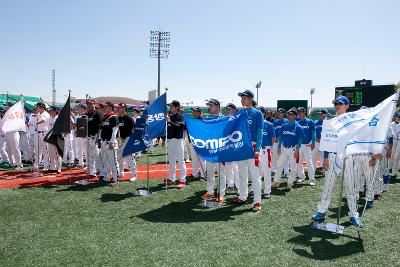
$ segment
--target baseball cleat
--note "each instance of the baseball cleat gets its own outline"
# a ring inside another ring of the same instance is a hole
[[[253,206],[252,210],[253,212],[257,212],[261,210],[261,206],[260,203],[255,203]]]
[[[319,211],[315,212],[312,216],[312,219],[316,221],[325,219],[326,215],[326,213],[324,212],[320,212]]]
[[[367,201],[366,206],[367,209],[373,208],[374,204],[372,199],[371,201]]]
[[[169,180],[171,179],[166,179],[165,184],[165,185],[169,186],[175,183],[173,182],[175,181]]]
[[[245,200],[241,200],[239,197],[235,197],[233,200],[233,204],[239,205],[243,205],[247,203],[246,202]]]
[[[263,194],[264,198],[269,199],[271,196],[271,194],[269,193],[265,193]]]
[[[137,178],[135,177],[133,177],[131,178],[130,179],[131,182],[136,182],[137,180]]]
[[[360,218],[358,217],[350,217],[350,223],[354,226],[358,228],[362,228],[364,227],[362,223]]]
[[[224,196],[218,196],[217,195],[216,202],[220,204],[224,202]]]
[[[185,182],[179,182],[178,187],[180,189],[184,188],[186,186]]]
[[[204,200],[211,200],[213,197],[214,196],[207,193],[204,194],[200,197]]]

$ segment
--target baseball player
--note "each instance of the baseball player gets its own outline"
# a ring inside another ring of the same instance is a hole
[[[206,163],[197,153],[194,148],[192,144],[190,144],[190,150],[192,161],[192,177],[196,179],[200,177],[204,177],[205,178]],[[194,118],[198,119],[202,119],[202,111],[200,107],[196,106],[191,108],[192,112]]]
[[[314,121],[307,118],[306,115],[306,109],[303,107],[299,107],[297,111],[299,120],[298,119],[298,123],[303,129],[303,135],[302,144],[299,150],[299,161],[297,165],[297,173],[300,178],[297,182],[299,183],[303,182],[306,178],[303,165],[304,159],[307,164],[308,175],[309,179],[309,185],[314,186],[316,182],[315,175],[315,167],[312,161],[312,152],[315,148],[315,144],[316,138]]]
[[[226,176],[224,170],[224,163],[212,162],[206,161],[207,175],[207,192],[200,197],[203,199],[211,199],[214,195],[215,177],[215,173],[218,173],[219,181],[219,194],[216,199],[216,202],[221,203],[224,201],[225,192],[226,186]],[[210,120],[220,118],[224,116],[220,112],[220,101],[216,99],[210,98],[207,103],[209,116],[208,114],[204,119]]]
[[[247,115],[247,120],[251,138],[254,149],[254,158],[240,161],[238,161],[239,173],[240,180],[239,183],[239,196],[234,199],[234,203],[240,205],[246,203],[248,195],[248,179],[250,174],[252,182],[252,186],[254,197],[252,211],[257,212],[261,210],[261,180],[258,162],[262,143],[263,131],[263,115],[259,110],[253,107],[252,102],[254,95],[250,90],[246,90],[237,94],[241,99],[241,103]]]
[[[394,132],[394,138],[393,143],[394,141],[394,146],[392,154],[392,170],[391,175],[394,179],[395,178],[397,177],[398,169],[400,158],[400,113],[396,113],[394,122],[391,123],[391,126]]]
[[[260,107],[260,111],[265,114],[265,118],[263,122],[263,135],[262,144],[260,152],[260,163],[259,161],[260,167],[261,175],[264,179],[264,197],[268,199],[271,195],[271,175],[272,153],[272,145],[274,141],[275,137],[275,132],[273,124],[267,120],[267,112],[264,108]]]
[[[279,157],[278,152],[277,154],[278,146],[278,141],[281,135],[281,129],[283,125],[284,124],[288,121],[285,117],[286,113],[286,110],[280,107],[277,111],[277,117],[274,121],[273,123],[275,132],[275,139],[272,148],[272,172],[274,173],[276,172],[277,164]],[[288,172],[288,164],[287,164],[284,169],[286,175]]]
[[[265,113],[265,117],[264,115],[266,121],[273,123],[274,121],[273,114],[271,110],[266,110]]]
[[[227,184],[227,189],[234,189],[236,185],[237,190],[239,187],[239,172],[238,165],[236,161],[232,161],[234,162],[226,162],[225,165]],[[233,114],[237,111],[237,106],[232,103],[228,103],[226,106],[227,117]]]
[[[87,162],[87,149],[86,138],[84,137],[79,137],[81,134],[81,129],[77,128],[80,127],[77,122],[81,119],[86,119],[85,110],[86,112],[87,107],[85,104],[81,103],[76,107],[76,114],[77,112],[76,119],[76,130],[74,131],[76,135],[74,139],[76,140],[76,151],[77,149],[76,157],[78,160],[78,167],[83,169],[84,165],[84,154]],[[84,135],[85,137],[86,133],[83,133]]]
[[[1,163],[5,162],[9,163],[8,155],[6,150],[6,146],[7,144],[5,134],[2,130],[2,126],[0,123],[0,149]],[[1,114],[1,119],[3,119],[4,114]]]
[[[34,140],[35,156],[35,160],[33,166],[34,171],[39,169],[39,164],[43,158],[44,169],[42,170],[47,171],[49,167],[48,148],[48,143],[44,142],[44,138],[50,129],[48,124],[50,117],[49,113],[46,110],[46,106],[42,101],[36,104],[37,113],[36,120],[36,127],[35,125],[36,131]]]
[[[101,146],[99,155],[102,165],[102,172],[100,175],[99,182],[110,182],[109,174],[111,173],[113,180],[113,185],[119,184],[120,176],[120,172],[117,157],[118,144],[117,137],[119,131],[119,127],[118,116],[114,112],[114,103],[108,102],[103,104],[105,115],[100,125],[100,134]]]
[[[315,125],[315,130],[316,138],[315,147],[312,151],[312,160],[315,170],[317,170],[317,161],[319,155],[320,159],[320,160],[322,164],[323,156],[323,152],[321,152],[319,151],[321,135],[322,130],[322,126],[323,120],[325,120],[327,117],[328,111],[325,109],[320,109],[317,114],[318,114],[318,120],[316,120],[314,121]]]
[[[98,168],[101,173],[102,169],[102,165],[99,157],[98,136],[100,125],[104,117],[104,113],[101,112],[95,109],[96,105],[96,101],[93,99],[88,99],[86,103],[87,103],[87,110],[86,114],[88,119],[88,140],[89,144],[88,149],[89,149],[87,157],[87,163],[89,171],[89,177],[96,177],[96,172]]]
[[[176,161],[179,164],[180,172],[178,188],[184,188],[186,184],[186,167],[184,159],[184,147],[183,133],[185,128],[185,124],[182,116],[179,112],[180,106],[180,102],[174,99],[169,105],[170,110],[170,114],[166,116],[167,128],[167,149],[169,165],[170,169],[169,176],[165,181],[166,185],[171,185],[175,183],[176,177]]]
[[[304,135],[302,127],[296,122],[297,113],[297,109],[292,109],[287,112],[288,121],[282,125],[281,132],[279,137],[277,153],[279,155],[279,159],[277,164],[277,168],[272,186],[277,188],[280,184],[281,176],[282,171],[286,163],[289,162],[289,171],[287,183],[287,189],[291,190],[294,182],[296,178],[297,165],[299,157],[299,151],[303,142],[303,135]]]
[[[119,134],[118,138],[119,140],[118,157],[118,161],[121,174],[124,169],[124,159],[127,160],[129,168],[131,172],[131,176],[130,181],[135,183],[136,179],[136,161],[133,153],[129,155],[122,158],[123,151],[132,133],[134,126],[133,118],[127,114],[126,110],[127,106],[123,102],[115,106],[117,110],[118,119],[119,125]]]
[[[49,168],[48,172],[61,174],[61,158],[58,153],[56,146],[52,144],[48,144],[49,167]],[[50,117],[48,121],[48,125],[49,129],[52,129],[58,116],[59,110],[57,107],[53,106],[49,110]]]
[[[325,173],[324,187],[322,192],[321,199],[318,205],[318,210],[312,216],[312,220],[321,220],[325,219],[326,215],[326,211],[328,208],[331,200],[333,188],[336,180],[336,176],[333,165],[336,155],[333,153],[324,152],[324,157],[323,166]],[[350,219],[350,223],[358,228],[362,228],[363,226],[357,210],[357,201],[358,189],[355,182],[354,163],[353,156],[349,155],[345,161],[345,168],[344,179],[346,187],[347,197],[347,202],[349,209]],[[333,102],[336,111],[339,116],[345,114],[349,106],[350,102],[347,97],[343,96],[338,96]]]

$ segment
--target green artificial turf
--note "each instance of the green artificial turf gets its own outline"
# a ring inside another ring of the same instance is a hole
[[[149,197],[139,197],[131,194],[137,187],[145,186],[146,182],[141,180],[136,186],[124,181],[119,187],[101,186],[94,184],[84,187],[59,185],[19,189],[0,189],[0,266],[77,265],[142,266],[256,266],[312,266],[356,265],[360,266],[399,265],[400,252],[399,243],[399,184],[393,180],[382,201],[375,201],[375,208],[367,211],[363,221],[367,227],[359,232],[362,239],[358,238],[357,230],[347,223],[347,209],[343,208],[341,221],[346,227],[344,235],[335,235],[310,228],[310,216],[314,211],[322,189],[323,182],[320,178],[316,187],[303,185],[288,193],[276,189],[271,200],[263,200],[262,212],[255,214],[249,211],[250,205],[236,207],[228,203],[235,194],[232,190],[227,192],[228,205],[219,209],[208,209],[198,206],[205,187],[205,181],[189,181],[187,188],[165,190],[160,184],[162,180],[152,180],[150,184],[155,194]],[[332,206],[327,221],[335,222],[339,185],[336,185]]]

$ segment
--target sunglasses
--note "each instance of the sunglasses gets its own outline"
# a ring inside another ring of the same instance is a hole
[[[345,104],[338,102],[337,102],[333,104],[335,105],[333,106],[340,106]]]

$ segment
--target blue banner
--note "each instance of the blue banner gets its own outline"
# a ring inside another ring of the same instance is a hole
[[[142,151],[148,148],[149,143],[148,139],[147,130],[147,110],[143,111],[143,116],[137,118],[135,123],[135,127],[134,131],[130,137],[123,151],[122,157],[123,156],[124,157],[131,154]]]
[[[210,120],[199,119],[195,119],[184,114],[185,121],[187,126],[189,137],[192,144],[199,156],[210,162],[229,162],[249,159],[254,157],[254,153],[247,121],[247,113],[244,111],[239,111],[228,117],[224,117]]]
[[[165,136],[166,125],[166,121],[165,119],[167,112],[167,111],[166,93],[165,93],[159,97],[152,102],[151,102],[147,108],[148,120],[148,132],[149,138],[150,140],[158,137]]]

